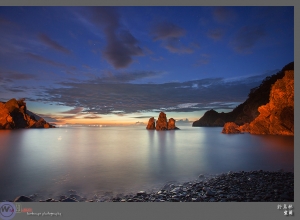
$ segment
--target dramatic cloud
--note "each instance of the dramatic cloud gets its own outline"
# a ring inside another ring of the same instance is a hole
[[[162,42],[162,46],[170,52],[173,53],[181,54],[188,53],[192,53],[194,52],[193,48],[193,44],[188,47],[182,44],[180,40],[180,37],[184,36],[187,32],[182,28],[172,23],[166,22],[162,23],[157,24],[152,28],[151,32],[152,38],[153,36],[153,41],[158,41],[158,40]]]
[[[235,37],[233,41],[231,42],[231,46],[232,46],[234,50],[240,53],[250,53],[252,48],[254,47],[257,42],[263,38],[266,34],[263,28],[258,26],[244,26],[237,32]]]
[[[49,38],[46,34],[39,34],[39,36],[38,36],[41,41],[48,46],[60,52],[62,52],[66,54],[70,54],[71,52],[71,51],[64,47],[59,44],[53,40]]]
[[[86,112],[93,112],[93,114],[117,114],[121,113],[124,114],[136,112],[157,111],[169,111],[186,112],[204,110],[212,108],[216,109],[233,108],[232,103],[237,103],[242,102],[246,99],[250,89],[259,85],[264,77],[264,75],[254,77],[252,76],[247,78],[228,81],[221,78],[196,80],[182,83],[148,84],[110,83],[106,83],[102,81],[88,81],[84,83],[62,83],[63,88],[46,88],[43,101],[47,101],[72,107],[77,106],[82,106],[63,113],[74,114],[79,114],[84,108]]]
[[[107,43],[106,47],[103,52],[104,58],[117,69],[126,67],[130,65],[133,61],[133,56],[140,56],[144,55],[143,51],[138,45],[138,41],[129,31],[123,28],[120,22],[120,16],[115,8],[111,7],[93,7],[84,13],[84,16],[88,17],[93,24],[103,30],[106,38]]]
[[[214,8],[213,12],[213,16],[216,21],[220,23],[228,23],[234,20],[236,16],[235,14],[230,8],[226,7],[218,7]]]
[[[105,58],[117,69],[126,67],[133,62],[132,56],[139,56],[143,55],[143,53],[142,49],[138,46],[137,45],[137,40],[131,35],[129,31],[127,31],[123,30],[120,34],[119,36],[114,36],[110,34],[112,36],[111,37],[106,48],[103,53]]]

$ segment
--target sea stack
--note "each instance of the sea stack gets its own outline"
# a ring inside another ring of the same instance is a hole
[[[168,126],[166,114],[164,112],[160,112],[159,117],[156,123],[156,130],[168,130]]]
[[[146,128],[146,129],[151,130],[155,130],[155,121],[154,117],[151,117],[148,122],[148,124]]]
[[[170,118],[168,124],[168,130],[172,130],[176,129],[175,122],[176,121],[172,118]]]
[[[180,129],[175,126],[175,119],[171,118],[170,117],[169,122],[167,122],[167,118],[165,113],[164,112],[160,112],[158,119],[156,122],[156,126],[154,117],[151,117],[148,122],[146,129],[151,130],[159,130],[157,131],[166,130],[175,130]]]

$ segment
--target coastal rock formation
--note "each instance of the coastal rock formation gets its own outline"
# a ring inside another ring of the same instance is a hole
[[[168,130],[173,130],[177,128],[175,125],[175,120],[172,118],[170,118],[168,122]]]
[[[0,128],[5,129],[11,129],[13,124],[13,119],[9,113],[8,109],[4,106],[6,105],[2,103],[0,103]]]
[[[166,114],[164,112],[160,112],[159,117],[156,123],[156,130],[168,130],[167,119]]]
[[[278,80],[283,78],[285,74],[285,71],[290,70],[294,70],[294,62],[291,62],[282,68],[282,70],[275,74],[271,76],[266,77],[263,81],[258,87],[251,89],[251,90],[246,101],[238,106],[230,112],[226,113],[219,113],[214,110],[207,111],[201,118],[193,123],[194,127],[218,126],[223,127],[226,122],[233,122],[240,126],[253,121],[260,113],[258,110],[259,106],[266,105],[269,101],[269,99],[272,85]]]
[[[151,130],[155,130],[155,121],[154,117],[151,117],[148,122],[146,129]]]
[[[277,80],[272,87],[270,94],[270,101],[265,105],[260,106],[258,109],[259,114],[251,123],[247,123],[241,126],[233,125],[233,122],[226,123],[222,132],[223,133],[233,133],[248,132],[252,134],[262,134],[285,135],[294,135],[294,70],[285,71],[285,76],[281,79]],[[239,132],[235,131],[238,130]]]
[[[260,114],[255,120],[250,123],[248,131],[252,134],[264,134],[287,135],[294,135],[294,71],[286,71],[283,79],[279,80],[273,85],[270,96],[270,102],[266,105],[259,107],[258,110]]]
[[[227,122],[224,126],[223,131],[222,129],[222,133],[231,134],[241,133],[240,129],[239,131],[239,126],[233,122]]]
[[[9,129],[30,128],[50,128],[54,127],[41,118],[38,122],[33,115],[29,115],[26,106],[24,99],[16,100],[17,99],[12,99],[5,103],[1,103],[0,101],[0,129]]]
[[[207,127],[219,127],[224,126],[226,119],[225,120],[226,113],[219,113],[212,109],[211,109],[204,114],[202,118],[201,118],[197,121],[193,122],[193,126],[196,127],[204,126]]]
[[[170,117],[169,122],[167,122],[167,118],[165,113],[164,112],[160,112],[158,120],[157,119],[156,124],[155,126],[155,121],[154,117],[151,117],[148,122],[146,129],[151,130],[175,130],[180,129],[175,126],[175,119],[171,118]]]

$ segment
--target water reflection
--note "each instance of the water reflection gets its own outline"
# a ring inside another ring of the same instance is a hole
[[[72,189],[89,192],[101,192],[114,191],[122,192],[126,190],[140,190],[148,186],[173,180],[182,181],[186,179],[194,179],[200,173],[218,173],[231,171],[263,169],[268,170],[293,169],[294,143],[293,138],[274,136],[262,136],[245,134],[241,135],[227,135],[221,134],[221,128],[203,128],[181,127],[181,130],[171,131],[151,131],[144,128],[88,128],[76,127],[74,128],[60,128],[48,130],[41,129],[9,131],[0,131],[0,172],[1,180],[0,199],[6,199],[24,194],[31,194],[40,190],[54,193]],[[61,140],[56,139],[61,136]]]

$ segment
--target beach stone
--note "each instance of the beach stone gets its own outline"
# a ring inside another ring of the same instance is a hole
[[[76,200],[71,198],[68,198],[61,200],[61,202],[79,202]]]
[[[71,194],[70,193],[69,198],[75,198],[73,199],[78,200],[82,198],[81,196],[75,194]],[[97,197],[96,198],[97,200]]]
[[[67,197],[63,195],[61,195],[60,198],[60,200],[66,199]]]
[[[146,192],[144,191],[139,191],[137,194],[137,196],[145,196],[146,194]]]
[[[206,195],[209,196],[214,196],[216,194],[209,189],[206,191]]]

